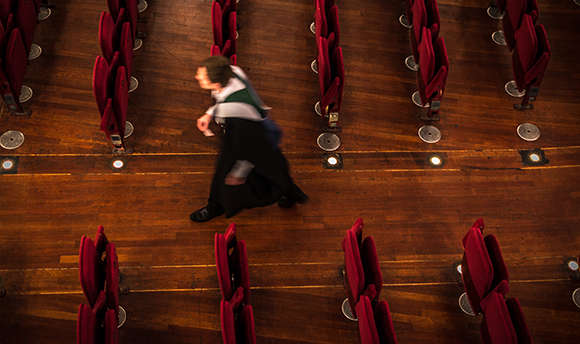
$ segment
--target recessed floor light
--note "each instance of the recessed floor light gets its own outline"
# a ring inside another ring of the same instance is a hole
[[[124,161],[119,159],[117,159],[112,162],[112,167],[115,169],[120,169],[124,167]]]
[[[330,154],[324,154],[323,157],[322,163],[324,168],[329,169],[341,169],[343,165],[343,163],[342,156],[338,153],[332,153]]]

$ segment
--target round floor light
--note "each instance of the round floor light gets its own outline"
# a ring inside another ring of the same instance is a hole
[[[124,161],[119,159],[117,159],[112,162],[112,167],[115,169],[120,169],[124,167]]]
[[[535,163],[540,162],[541,160],[541,158],[539,154],[535,152],[531,153],[530,153],[528,157],[529,157],[529,160]]]
[[[11,159],[4,159],[1,164],[3,170],[8,171],[15,167],[13,166],[15,165],[13,160]]]

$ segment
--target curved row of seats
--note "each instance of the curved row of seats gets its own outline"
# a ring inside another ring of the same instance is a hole
[[[250,303],[250,294],[249,271],[246,247],[245,242],[236,238],[236,225],[233,223],[229,225],[224,234],[218,233],[215,234],[215,256],[217,273],[222,299],[220,304],[222,337],[224,344],[234,344],[238,343],[249,344],[256,344],[256,339],[254,325],[253,309]]]
[[[139,14],[138,0],[108,0],[109,11],[102,11],[100,18],[98,32],[98,38],[102,54],[96,58],[93,71],[93,91],[101,119],[100,128],[113,143],[113,153],[121,153],[125,151],[125,134],[127,121],[128,101],[128,94],[136,89],[139,81],[132,75],[133,57],[133,51],[137,49],[142,45],[142,41],[137,36],[137,25]]]
[[[230,59],[231,64],[236,65],[237,63],[236,52],[236,41],[238,36],[237,29],[237,0],[214,0],[212,4],[211,13],[213,41],[210,51],[211,56],[221,55]]]
[[[33,36],[40,17],[41,6],[48,6],[45,1],[37,0],[24,0],[20,1],[0,0],[0,58],[2,62],[0,70],[0,92],[7,107],[12,114],[23,115],[31,114],[23,109],[22,104],[32,98],[33,90],[23,83],[28,61],[38,57],[42,50],[39,46],[33,43]]]
[[[314,31],[318,53],[317,58],[313,64],[313,70],[318,73],[320,100],[315,105],[315,111],[318,115],[327,119],[328,126],[332,128],[338,126],[339,116],[341,109],[345,75],[342,50],[340,46],[340,30],[338,10],[334,0],[315,0]]]
[[[428,111],[420,117],[425,120],[437,120],[441,101],[443,97],[449,70],[449,62],[445,44],[443,38],[439,36],[440,28],[440,20],[438,6],[436,0],[408,0],[406,10],[406,17],[410,27],[409,35],[412,54],[405,59],[406,66],[411,70],[417,72],[417,85],[418,89],[411,97],[414,104]]]
[[[545,28],[542,24],[536,24],[539,17],[539,11],[536,0],[499,0],[496,4],[498,9],[503,12],[502,23],[503,31],[493,32],[492,38],[498,45],[506,45],[512,53],[512,60],[514,79],[505,85],[506,92],[511,96],[523,98],[521,104],[515,104],[514,108],[519,110],[532,109],[531,101],[535,100],[539,92],[539,88],[551,56],[551,49]]]
[[[118,344],[118,334],[119,318],[122,318],[121,326],[125,316],[124,311],[119,305],[119,268],[115,245],[106,238],[103,226],[99,226],[95,240],[82,235],[79,253],[80,282],[88,304],[79,305],[77,325],[77,344]],[[120,317],[119,310],[123,311]]]
[[[483,237],[484,224],[482,219],[478,219],[463,238],[464,253],[461,265],[461,274],[465,292],[460,298],[460,305],[467,314],[474,315],[483,312],[483,320],[481,324],[481,334],[484,344],[531,344],[532,340],[519,303],[516,298],[504,298],[509,290],[509,276],[506,264],[503,259],[497,238],[492,234]],[[468,304],[464,303],[467,298]]]

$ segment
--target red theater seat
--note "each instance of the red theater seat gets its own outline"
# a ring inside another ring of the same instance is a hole
[[[515,45],[515,33],[520,28],[524,14],[529,15],[533,21],[535,23],[539,15],[539,11],[536,0],[511,0],[506,2],[505,10],[505,14],[503,18],[503,30],[506,43],[509,49],[512,50]]]
[[[417,81],[421,104],[423,106],[430,106],[430,115],[439,111],[440,103],[444,93],[449,69],[449,64],[447,52],[443,38],[439,37],[434,43],[431,37],[431,32],[424,27],[421,41],[418,47],[419,65],[419,71],[417,74]]]
[[[518,344],[517,334],[513,325],[509,311],[504,298],[504,293],[493,290],[481,301],[481,306],[484,316],[481,325],[481,333],[484,344]],[[498,287],[502,287],[501,283]]]
[[[235,224],[231,223],[228,227],[225,234],[216,233],[215,238],[215,250],[216,266],[220,288],[222,295],[225,300],[230,300],[234,292],[241,288],[243,297],[243,303],[249,304],[250,291],[248,263],[245,241],[236,239],[235,230]]]
[[[374,241],[372,237],[368,236],[363,240],[360,253],[365,277],[365,285],[374,285],[374,287],[377,297],[379,296],[382,286],[382,274],[380,270],[379,262]]]
[[[484,228],[483,219],[478,219],[464,237],[463,240],[464,254],[462,262],[462,278],[469,302],[474,312],[477,313],[481,312],[481,303],[490,291],[495,289],[505,295],[509,288],[508,283],[509,277],[506,266],[503,260],[497,239],[492,235],[487,235],[484,240],[482,232]],[[497,287],[502,284],[502,288]]]
[[[218,2],[214,1],[212,5],[211,11],[212,25],[214,44],[218,45],[220,48],[223,47],[223,23],[222,8]]]
[[[83,291],[91,307],[94,307],[100,292],[103,290],[105,277],[100,255],[99,256],[94,243],[90,238],[82,235],[79,253],[79,266],[80,280]]]
[[[385,301],[378,301],[373,308],[371,300],[368,297],[363,295],[360,299],[356,307],[356,313],[358,316],[359,334],[361,344],[397,344],[397,340],[395,335],[391,317],[389,310],[388,305]]]
[[[119,275],[118,258],[116,252],[116,248],[114,243],[109,243],[106,247],[106,285],[107,307],[115,311],[115,314],[117,314],[119,305]]]
[[[109,66],[105,58],[97,55],[94,66],[93,71],[93,81],[92,79],[93,92],[96,100],[97,106],[102,117],[104,113],[107,101],[108,95],[108,82]]]
[[[16,14],[16,23],[17,27],[21,30],[22,37],[26,52],[28,53],[32,44],[34,33],[36,27],[37,21],[37,15],[36,4],[31,0],[18,0],[15,16]]]
[[[5,65],[6,76],[9,82],[14,96],[17,102],[20,95],[27,63],[27,55],[20,31],[20,29],[16,28],[11,31],[6,48]]]
[[[347,231],[342,243],[342,247],[345,254],[345,287],[351,310],[355,311],[357,302],[365,287],[365,274],[360,253],[360,244],[362,240],[362,233],[363,221],[359,217],[355,222],[351,228]]]
[[[101,118],[100,129],[109,137],[112,135],[118,135],[122,138],[121,132],[119,128],[118,122],[113,107],[113,102],[111,98],[108,98],[106,104],[104,111]]]
[[[532,344],[533,342],[531,335],[526,323],[519,301],[515,298],[509,298],[506,300],[506,304],[509,311],[511,320],[517,335],[518,340],[518,344]]]
[[[122,137],[125,129],[125,123],[127,119],[128,101],[128,81],[127,74],[125,66],[120,66],[117,70],[115,82],[115,88],[113,102],[113,108],[118,125],[118,126],[121,135]]]
[[[120,4],[120,0],[107,0],[108,7],[111,14],[114,20],[117,21],[117,18],[119,14],[120,9],[124,7]]]
[[[105,314],[104,329],[105,339],[104,344],[118,344],[118,323],[116,311],[112,309],[108,309]]]
[[[98,343],[97,338],[97,319],[91,308],[85,304],[79,305],[77,324],[77,344],[94,344]]]
[[[520,29],[515,34],[516,39],[515,48],[512,56],[512,60],[515,80],[519,92],[526,91],[521,105],[516,106],[517,109],[527,108],[531,96],[533,101],[537,95],[546,70],[551,57],[551,49],[545,28],[541,24],[534,26],[532,16],[524,15]]]

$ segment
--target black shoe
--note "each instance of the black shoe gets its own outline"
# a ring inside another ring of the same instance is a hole
[[[190,219],[195,222],[205,222],[223,214],[224,212],[225,211],[221,210],[210,209],[209,205],[204,207],[190,214]]]
[[[297,185],[294,185],[294,197],[296,202],[300,204],[303,204],[307,202],[309,198]]]
[[[284,196],[282,196],[278,201],[278,206],[282,208],[290,208],[294,206],[296,202],[296,200],[289,199],[288,197]]]
[[[308,197],[298,186],[294,185],[293,190],[294,194],[292,198],[286,196],[282,196],[278,201],[278,205],[282,208],[290,208],[296,204],[296,203],[303,204],[307,202],[309,198]]]

